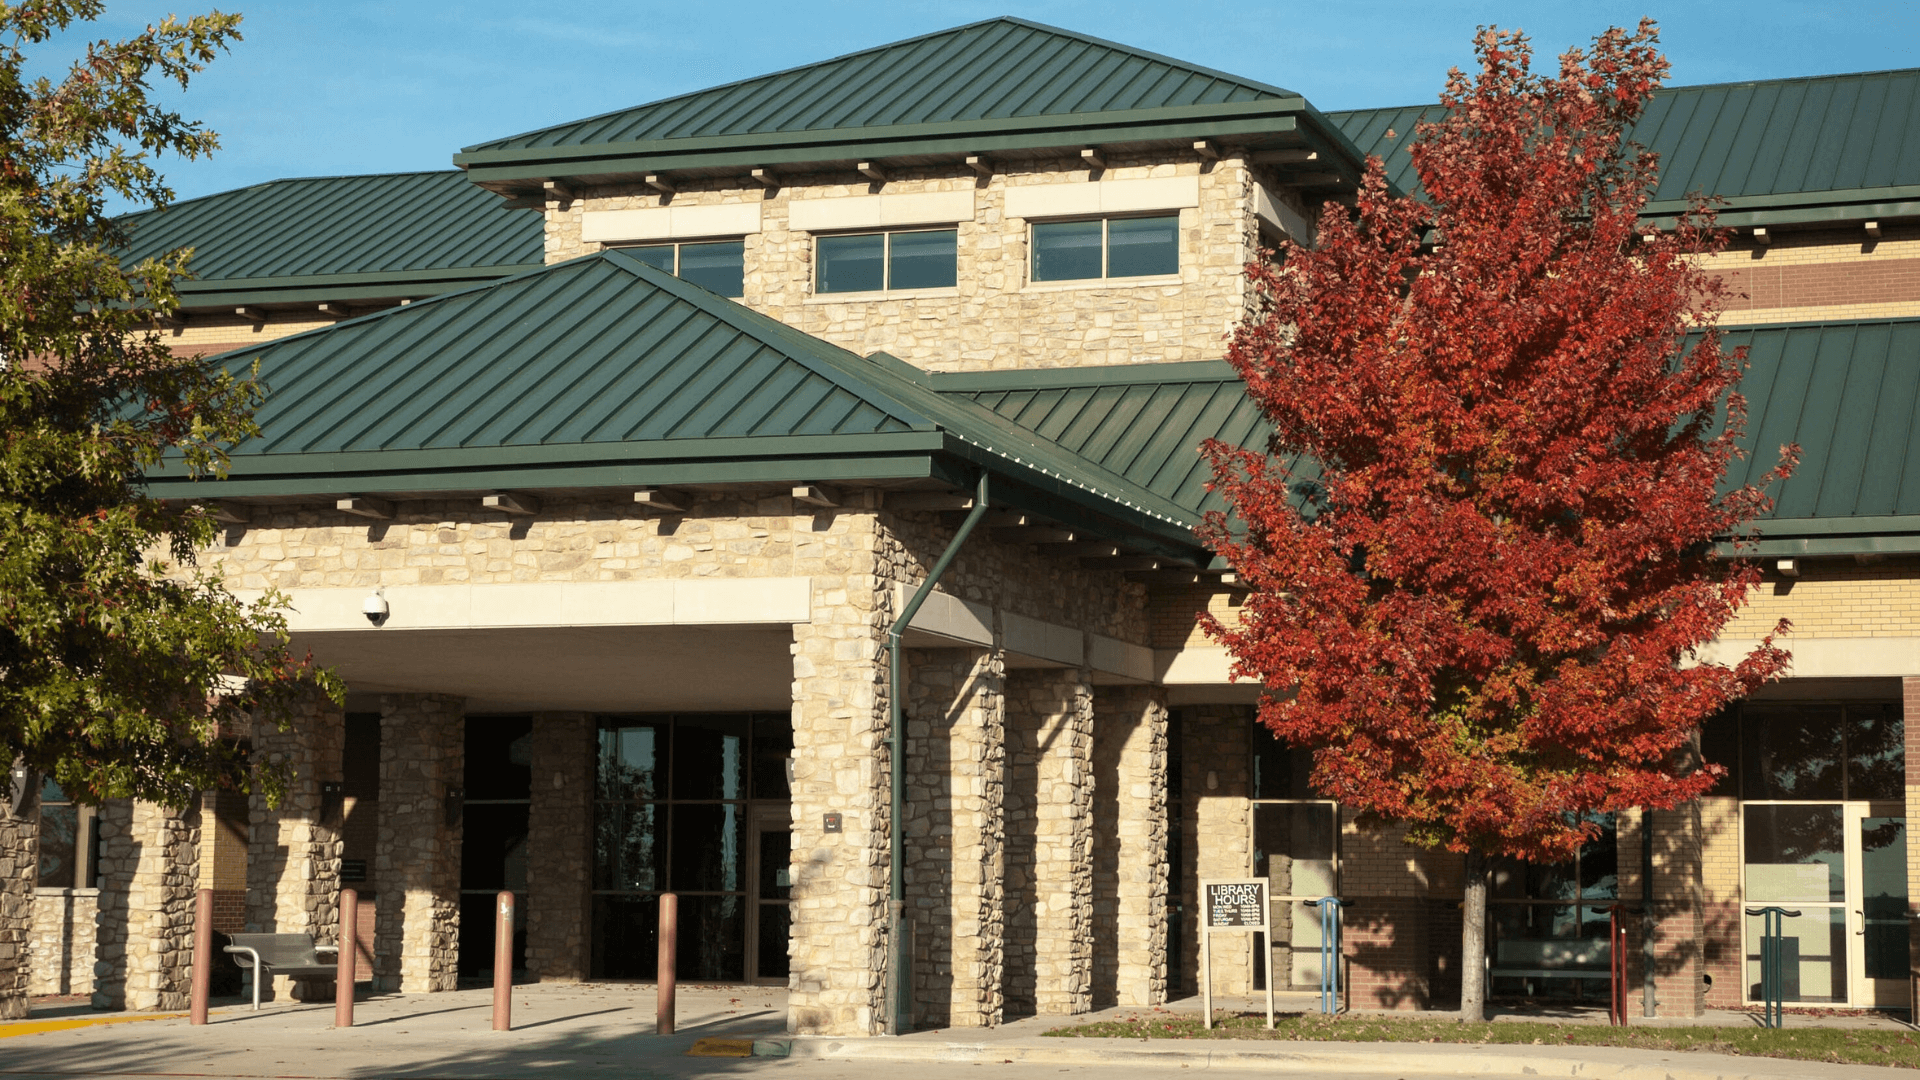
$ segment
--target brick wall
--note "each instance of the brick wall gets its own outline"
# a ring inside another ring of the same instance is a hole
[[[1798,579],[1769,578],[1749,593],[1747,605],[1724,629],[1722,636],[1729,639],[1758,638],[1771,631],[1781,617],[1793,621],[1793,639],[1845,637],[1920,637],[1920,559],[1904,555],[1865,565],[1843,560],[1803,560]]]
[[[1734,248],[1704,261],[1704,265],[1720,275],[1733,290],[1722,322],[1730,326],[1814,320],[1874,319],[1920,316],[1920,226],[1887,225],[1878,239],[1867,237],[1863,229],[1796,231],[1779,234],[1770,245],[1759,245],[1744,236]]]

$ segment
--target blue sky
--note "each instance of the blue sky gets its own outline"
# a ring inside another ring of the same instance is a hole
[[[1646,13],[1660,20],[1675,84],[1704,83],[1920,66],[1920,4],[1889,2],[1592,3],[1454,2],[1400,3],[1174,0],[878,2],[533,3],[499,0],[219,0],[224,8],[243,12],[245,41],[211,68],[177,106],[220,132],[224,149],[210,162],[170,162],[165,170],[183,199],[279,177],[444,168],[463,145],[632,105],[998,15],[1014,15],[1130,44],[1296,90],[1323,110],[1431,101],[1450,66],[1470,61],[1473,28],[1485,22],[1528,30],[1541,56],[1584,42],[1611,23],[1630,26]],[[109,0],[108,17],[87,36],[124,33],[168,12],[202,12],[202,5]],[[80,41],[71,36],[49,47],[64,56]]]

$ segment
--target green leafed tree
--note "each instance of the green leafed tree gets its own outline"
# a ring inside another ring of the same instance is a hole
[[[92,40],[54,77],[28,75],[49,66],[43,54],[103,12],[98,0],[0,4],[0,332],[0,759],[53,778],[76,801],[132,797],[180,806],[204,789],[278,789],[284,778],[249,763],[233,737],[256,720],[282,721],[305,696],[342,692],[332,676],[289,654],[281,599],[242,602],[193,560],[220,527],[206,511],[147,497],[142,477],[163,466],[218,476],[230,445],[256,432],[257,383],[168,351],[155,326],[178,306],[173,283],[187,272],[190,250],[130,263],[115,257],[127,238],[108,206],[115,198],[158,209],[172,198],[155,162],[166,154],[194,160],[215,150],[216,135],[157,101],[156,87],[185,86],[238,37],[239,16],[219,13],[162,21],[122,41]]]

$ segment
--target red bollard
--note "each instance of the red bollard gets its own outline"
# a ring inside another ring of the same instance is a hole
[[[190,1000],[190,1025],[204,1025],[208,1023],[211,970],[213,959],[212,945],[214,909],[213,890],[205,888],[197,890]]]
[[[656,1035],[671,1035],[675,1034],[675,1011],[677,947],[677,894],[665,893],[659,897],[659,914],[657,968],[658,993]]]
[[[334,1026],[340,1028],[353,1027],[354,990],[357,967],[357,945],[358,897],[356,889],[341,889],[339,901],[339,931],[337,936],[339,949],[336,973],[336,1006]]]
[[[497,894],[496,940],[495,944],[492,1030],[506,1031],[511,1029],[511,1000],[514,917],[514,893],[503,890]]]

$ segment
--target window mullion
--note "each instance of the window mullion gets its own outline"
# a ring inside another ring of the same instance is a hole
[[[882,292],[890,291],[892,287],[891,278],[891,231],[882,232],[883,245],[882,252]]]
[[[1109,219],[1103,217],[1101,221],[1102,243],[1102,259],[1101,280],[1107,280],[1109,276],[1109,253],[1110,249],[1109,236]]]

